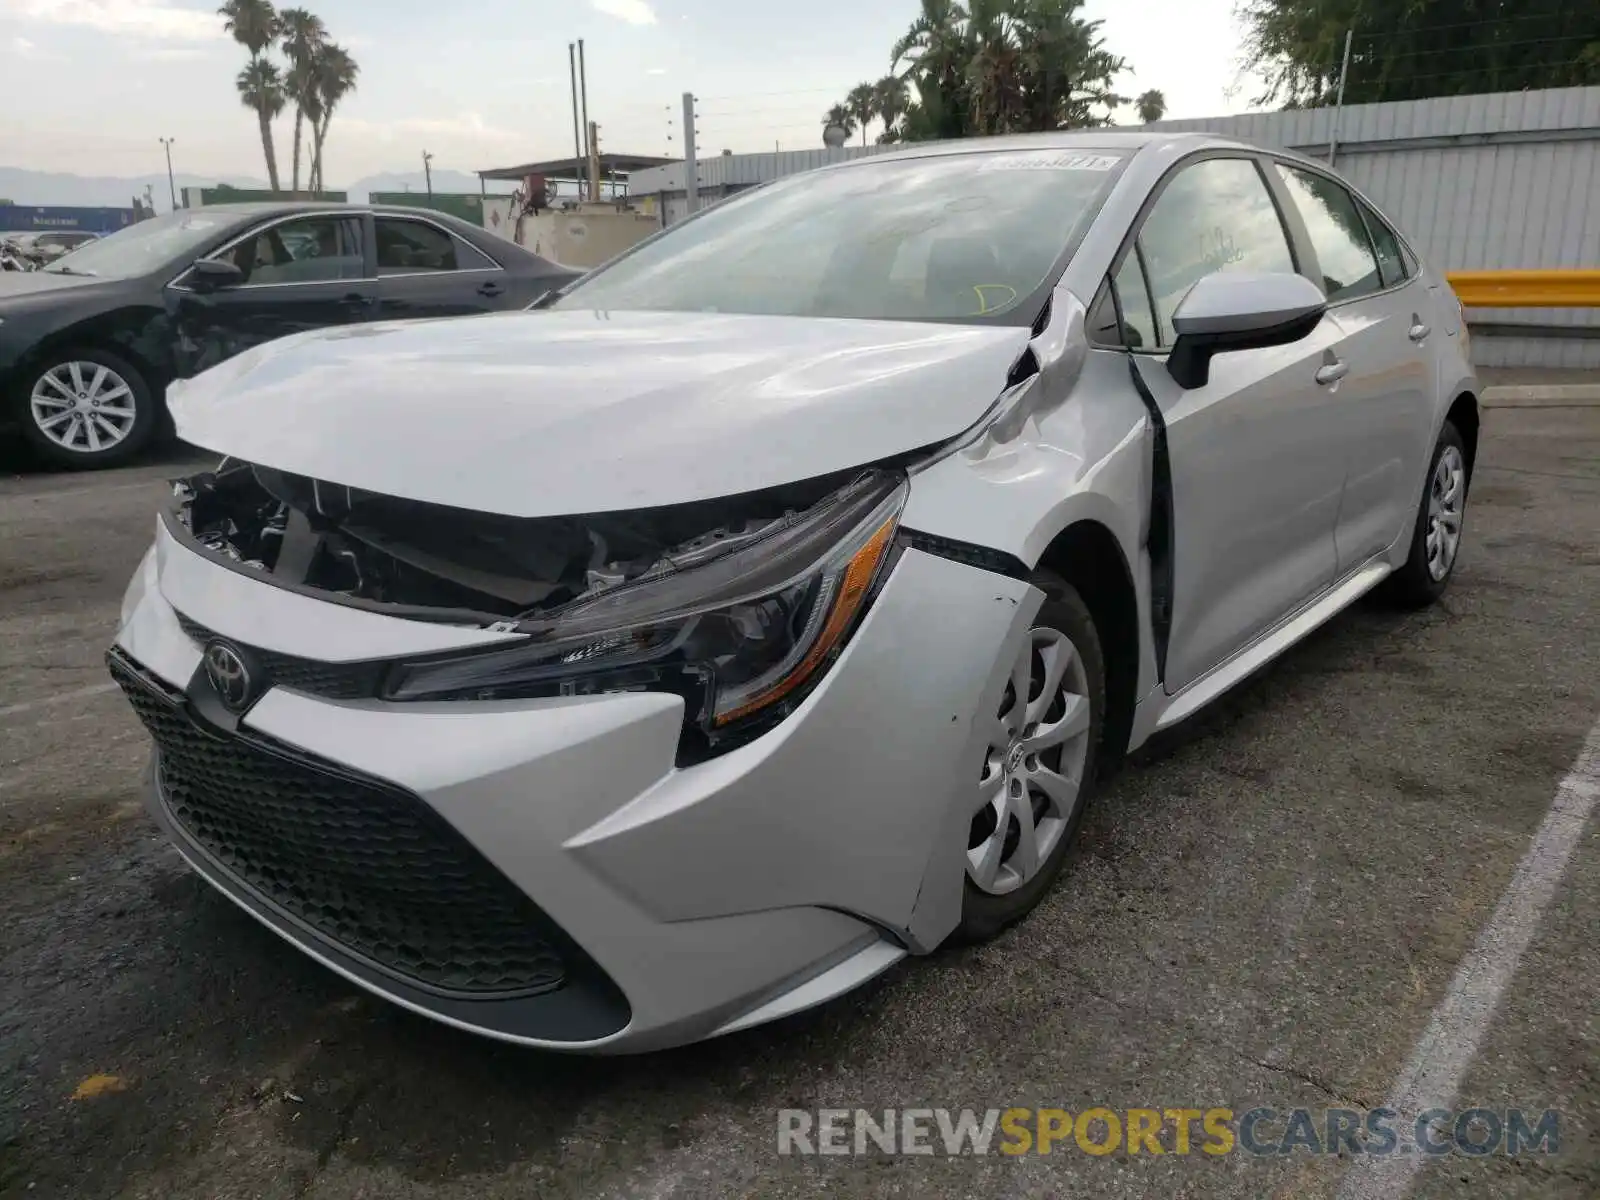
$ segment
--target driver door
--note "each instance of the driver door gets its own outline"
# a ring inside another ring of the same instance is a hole
[[[1136,355],[1136,364],[1162,412],[1170,458],[1174,516],[1173,600],[1165,684],[1174,693],[1222,663],[1331,584],[1338,566],[1334,531],[1345,470],[1336,435],[1342,407],[1317,377],[1340,343],[1339,328],[1325,318],[1310,336],[1290,345],[1217,354],[1207,384],[1186,391],[1164,370],[1164,355],[1175,341],[1171,317],[1194,282],[1215,271],[1296,272],[1297,266],[1290,238],[1255,158],[1218,156],[1192,161],[1168,178],[1114,279],[1129,343],[1155,353]]]
[[[244,274],[243,282],[211,291],[198,291],[185,274],[166,289],[174,334],[173,359],[179,377],[192,376],[247,349],[290,334],[374,319],[377,296],[365,254],[362,219],[357,215],[315,214],[261,224],[208,256],[233,263]]]

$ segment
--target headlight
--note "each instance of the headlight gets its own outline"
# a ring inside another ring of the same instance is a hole
[[[531,636],[511,649],[402,664],[391,673],[385,696],[393,700],[499,699],[628,691],[671,691],[686,698],[686,732],[697,731],[705,746],[724,744],[736,729],[764,728],[793,709],[843,646],[891,561],[895,529],[909,488],[903,474],[869,473],[764,536],[701,565],[681,570],[661,569],[518,626]]]

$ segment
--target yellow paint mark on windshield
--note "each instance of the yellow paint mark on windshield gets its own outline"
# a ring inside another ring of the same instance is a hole
[[[996,284],[979,284],[972,287],[978,297],[979,303],[978,315],[984,315],[1001,310],[1017,300],[1018,295],[1016,290],[1008,285]],[[1003,296],[991,303],[987,292],[1004,292]]]

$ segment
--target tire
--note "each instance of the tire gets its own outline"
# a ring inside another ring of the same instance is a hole
[[[105,350],[80,346],[59,348],[36,361],[23,375],[15,400],[17,417],[23,436],[38,457],[51,466],[69,469],[99,469],[125,464],[146,448],[156,436],[160,425],[160,406],[142,372],[126,359]],[[86,407],[68,410],[67,403]]]
[[[1437,601],[1447,588],[1458,560],[1470,480],[1464,441],[1453,423],[1445,421],[1435,447],[1424,482],[1407,561],[1384,582],[1383,598],[1397,607],[1412,609],[1425,607]],[[1453,469],[1457,476],[1455,485],[1459,493],[1454,501],[1455,539],[1440,571],[1434,538],[1443,536],[1434,508],[1442,475]],[[1441,465],[1447,461],[1455,464],[1442,472]]]
[[[1089,803],[1095,779],[1105,708],[1105,670],[1101,645],[1091,613],[1076,590],[1057,576],[1040,570],[1030,581],[1047,594],[1029,635],[1029,693],[1047,681],[1050,662],[1045,649],[1060,637],[1073,648],[1078,667],[1066,666],[1063,686],[1039,714],[1038,726],[1047,731],[1082,725],[1081,715],[1067,723],[1067,693],[1087,701],[1088,718],[1084,730],[1037,754],[1021,753],[1027,746],[1016,742],[998,758],[993,744],[979,770],[981,781],[974,794],[974,817],[968,832],[968,853],[961,920],[953,939],[966,944],[990,940],[1035,908],[1060,874]],[[988,802],[985,795],[999,769],[1002,789],[1017,804],[1015,785],[1021,782],[1035,830],[1044,828],[1046,821],[1058,821],[1048,852],[1036,856],[1037,866],[1031,875],[1016,868],[1022,834],[1017,816],[1009,815],[1007,840],[998,846],[1001,865],[993,886],[980,887],[974,876],[988,873],[975,857],[987,862],[985,851],[995,852],[1001,801]],[[1053,765],[1057,776],[1069,778],[1075,765],[1078,783],[1070,806],[1038,789]],[[1004,733],[1019,671],[1015,665],[1001,702],[1000,716],[991,743]],[[1012,833],[1017,835],[1017,850],[1008,849]],[[1006,880],[1007,863],[1014,879]]]

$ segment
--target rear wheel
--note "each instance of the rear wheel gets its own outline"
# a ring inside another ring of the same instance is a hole
[[[1386,582],[1386,597],[1404,607],[1423,607],[1436,601],[1446,589],[1456,564],[1463,529],[1469,479],[1464,441],[1453,423],[1445,421],[1434,451],[1420,503],[1408,559]]]
[[[159,422],[156,403],[148,384],[138,369],[121,357],[99,349],[77,347],[57,351],[37,363],[24,377],[19,392],[22,433],[39,456],[53,465],[74,469],[90,469],[120,465],[135,456],[154,438]]]
[[[965,941],[987,941],[1035,908],[1059,874],[1083,816],[1093,781],[1105,704],[1104,666],[1098,635],[1090,612],[1074,588],[1054,575],[1040,571],[1031,581],[1048,595],[1014,663],[996,716],[991,724],[983,761],[974,767],[973,813],[968,832],[963,913],[956,937]]]

